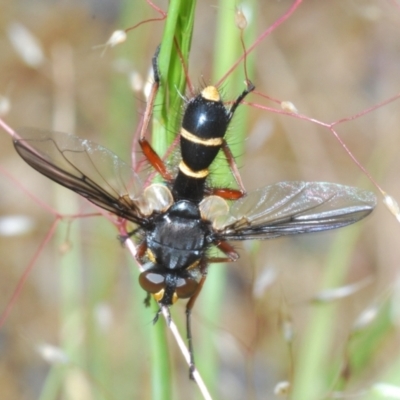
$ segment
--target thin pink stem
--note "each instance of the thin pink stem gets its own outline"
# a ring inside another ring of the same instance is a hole
[[[247,50],[232,66],[220,79],[216,85],[218,87],[226,78],[231,72],[237,68],[237,67],[247,55],[251,53],[258,45],[261,41],[285,21],[287,20],[300,5],[302,2],[302,0],[295,0],[291,6],[285,13],[285,14],[278,19],[258,37],[255,41]]]
[[[61,218],[56,218],[50,228],[44,239],[35,253],[32,259],[27,266],[18,282],[17,286],[14,290],[12,295],[6,306],[5,310],[3,312],[0,317],[0,328],[2,327],[5,321],[13,307],[25,283],[37,260],[43,249],[47,244],[53,236],[56,228]]]

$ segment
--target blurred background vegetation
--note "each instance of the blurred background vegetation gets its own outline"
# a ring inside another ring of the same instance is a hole
[[[399,222],[380,204],[371,217],[353,227],[330,233],[239,245],[240,261],[230,266],[210,266],[208,282],[193,312],[194,336],[198,367],[215,399],[275,399],[274,389],[279,382],[290,381],[295,383],[294,400],[332,399],[335,393],[366,399],[399,398],[386,396],[375,385],[385,383],[400,386],[399,293]],[[59,223],[55,236],[44,248],[0,333],[0,399],[58,399],[201,398],[196,385],[189,381],[186,364],[167,331],[168,358],[159,356],[156,329],[166,330],[164,320],[152,326],[153,311],[143,308],[144,294],[137,282],[138,270],[116,239],[116,229],[102,216]],[[105,43],[113,32],[159,16],[144,0],[93,0],[89,1],[0,0],[0,94],[10,99],[10,111],[0,110],[11,128],[26,126],[70,132],[103,144],[129,161],[132,141],[145,105],[144,95],[133,87],[147,81],[151,58],[162,37],[164,22],[148,22],[129,33],[126,43],[112,49],[92,48]],[[254,49],[249,58],[249,75],[260,93],[293,102],[301,114],[326,122],[333,122],[356,114],[397,94],[400,89],[400,9],[396,2],[346,1],[325,2],[308,0],[284,23]],[[375,190],[327,129],[289,116],[241,106],[228,136],[229,144],[242,143],[241,132],[246,138],[238,160],[247,190],[285,180],[330,181]],[[31,225],[20,235],[0,230],[0,311],[4,310],[23,273],[51,227],[55,217],[20,189],[20,185],[62,214],[94,212],[89,204],[31,170],[15,153],[9,135],[0,134],[0,228],[8,216],[25,216]],[[336,127],[344,142],[387,192],[399,200],[399,102],[394,102]],[[200,1],[197,7],[188,75],[196,88],[218,81],[226,70],[226,57],[217,43],[235,44],[240,55],[239,32],[234,24],[236,1]],[[248,44],[287,11],[292,1],[250,1],[241,5],[248,14]],[[19,57],[9,38],[22,25],[36,37],[44,56],[30,66]],[[233,99],[243,87],[243,66],[238,66],[239,75],[221,85],[227,100]],[[184,334],[184,302],[172,308],[174,318]],[[334,300],[328,289],[348,286],[354,295]],[[167,383],[157,378],[154,366],[165,361],[168,367]],[[52,345],[63,350],[57,359],[44,360],[43,353]],[[247,101],[280,108],[254,94]],[[371,323],[360,325],[360,318],[367,309]],[[231,19],[230,27],[221,29],[223,18]],[[155,2],[166,11],[167,1]],[[181,109],[171,111],[171,115],[180,115]],[[325,295],[325,302],[315,300]]]

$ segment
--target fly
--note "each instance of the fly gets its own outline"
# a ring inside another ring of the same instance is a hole
[[[376,198],[373,193],[360,189],[327,182],[279,182],[246,194],[240,179],[234,159],[224,138],[228,127],[239,104],[255,88],[251,81],[230,107],[225,107],[217,87],[209,86],[187,101],[180,132],[181,161],[176,175],[172,174],[145,138],[160,80],[156,54],[153,59],[154,81],[150,98],[147,104],[139,141],[144,155],[164,180],[164,184],[154,184],[144,187],[133,169],[109,150],[93,142],[63,133],[41,131],[33,129],[20,129],[14,140],[15,149],[30,166],[54,181],[74,191],[99,207],[134,223],[137,227],[131,234],[137,245],[137,259],[146,268],[139,276],[139,284],[147,292],[146,305],[152,295],[161,307],[169,307],[179,299],[189,299],[186,306],[188,344],[190,355],[190,378],[195,368],[191,328],[191,310],[206,280],[208,264],[216,262],[236,261],[239,256],[228,242],[252,239],[260,240],[338,228],[354,223],[370,214],[376,205]],[[210,166],[221,149],[224,153],[240,189],[207,187]],[[217,247],[225,257],[210,257],[210,249]]]

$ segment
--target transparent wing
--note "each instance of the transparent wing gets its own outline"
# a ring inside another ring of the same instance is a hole
[[[142,191],[142,186],[138,177],[129,166],[109,150],[88,140],[64,133],[45,131],[28,128],[23,128],[17,132],[20,137],[14,137],[14,146],[19,155],[32,167],[47,177],[79,194],[98,206],[117,215],[137,223],[141,222],[142,218],[138,209],[133,200],[139,197]]]
[[[332,183],[318,182],[281,182],[256,190],[245,197],[235,202],[225,216],[217,217],[213,223],[217,236],[223,240],[267,239],[287,235],[314,232],[338,228],[355,222],[367,216],[374,208],[376,204],[376,198],[374,194],[368,191]]]

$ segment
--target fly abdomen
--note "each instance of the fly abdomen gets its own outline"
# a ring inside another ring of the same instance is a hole
[[[203,197],[205,181],[208,175],[208,169],[218,153],[223,143],[223,139],[230,121],[231,115],[222,102],[217,88],[210,86],[204,89],[200,94],[189,101],[184,114],[180,136],[180,141],[182,160],[179,166],[179,172],[174,184],[173,192],[176,199],[184,198],[197,202]]]

